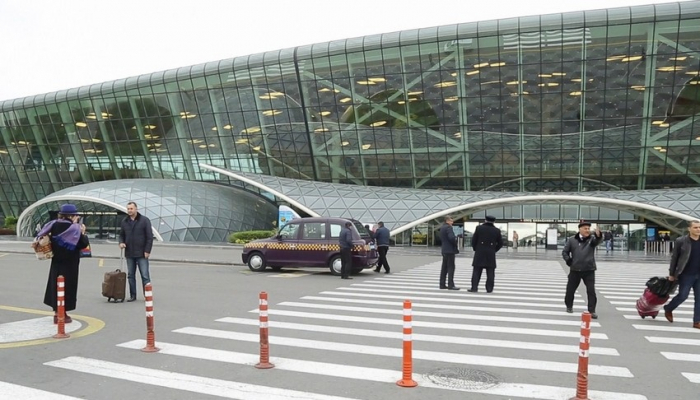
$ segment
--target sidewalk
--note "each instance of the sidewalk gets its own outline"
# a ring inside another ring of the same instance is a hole
[[[230,265],[243,265],[241,259],[242,245],[223,243],[190,243],[154,242],[152,254],[149,260],[156,261],[195,264]],[[599,249],[596,256],[597,262],[618,262],[663,264],[667,266],[670,260],[670,253],[645,253],[641,251],[613,251],[606,253],[604,249]],[[498,252],[497,258],[502,259],[545,260],[562,260],[561,250],[548,250],[522,247],[517,249],[505,248]],[[92,239],[91,244],[93,258],[120,259],[120,250],[115,240],[100,240]],[[18,239],[13,236],[0,237],[0,252],[28,254],[33,256],[34,252],[30,247],[31,239]],[[388,255],[415,255],[440,257],[440,247],[392,247]],[[473,252],[467,248],[463,248],[457,258],[464,258],[471,259]]]
[[[168,243],[154,242],[152,253],[149,261],[157,261],[198,264],[235,265],[243,265],[241,259],[242,245],[238,245],[222,243],[201,244]],[[116,241],[108,240],[99,240],[93,239],[91,242],[92,258],[119,259],[120,255],[120,250]],[[34,257],[34,251],[30,246],[31,240],[13,238],[14,240],[4,239],[0,241],[0,252],[27,254]]]

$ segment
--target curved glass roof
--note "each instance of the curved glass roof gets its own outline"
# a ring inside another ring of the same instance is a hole
[[[176,180],[150,179],[133,179],[96,182],[69,188],[53,193],[25,210],[18,222],[18,235],[23,236],[32,236],[36,223],[47,222],[49,211],[58,209],[59,203],[76,202],[80,211],[88,215],[93,211],[109,209],[117,209],[125,212],[127,203],[131,201],[136,203],[140,212],[151,220],[154,230],[166,241],[226,242],[229,235],[233,232],[260,229],[269,229],[272,221],[277,220],[277,207],[267,199],[239,188],[207,183]]]

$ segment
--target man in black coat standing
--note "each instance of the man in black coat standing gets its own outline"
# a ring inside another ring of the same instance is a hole
[[[486,216],[485,222],[476,228],[471,240],[471,244],[474,254],[472,265],[473,269],[470,292],[477,292],[483,270],[486,269],[487,276],[486,285],[486,290],[489,294],[493,291],[495,282],[496,254],[503,246],[503,241],[500,229],[494,226],[496,218],[492,216]]]
[[[595,257],[595,249],[602,239],[602,234],[599,228],[596,228],[594,235],[590,234],[591,223],[583,221],[578,225],[579,233],[568,239],[562,252],[563,259],[570,268],[566,289],[565,298],[566,311],[572,314],[575,293],[582,279],[586,287],[588,304],[588,309],[593,319],[597,319],[598,315],[596,314],[597,296],[595,290],[595,272],[597,268]]]
[[[130,296],[127,302],[131,302],[136,300],[137,293],[136,282],[136,269],[138,268],[141,278],[143,288],[145,289],[145,285],[151,282],[149,268],[149,259],[153,243],[153,234],[151,222],[147,217],[139,213],[135,202],[127,202],[127,215],[122,222],[119,237],[119,247],[124,250],[124,256],[126,260],[128,273],[127,278],[129,285]]]
[[[440,276],[440,289],[459,290],[460,288],[456,287],[454,283],[455,263],[455,256],[459,252],[457,244],[457,238],[453,230],[453,219],[449,216],[445,216],[445,222],[439,230],[439,234],[441,242],[442,260],[442,264]]]

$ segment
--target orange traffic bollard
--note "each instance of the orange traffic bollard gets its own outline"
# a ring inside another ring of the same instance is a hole
[[[146,346],[140,350],[146,352],[158,352],[160,349],[155,346],[154,320],[153,305],[153,298],[152,287],[151,283],[147,283],[144,288],[145,305],[146,309],[146,315],[147,333]]]
[[[405,299],[403,309],[403,378],[397,382],[397,386],[408,387],[414,387],[418,385],[412,378],[412,309],[410,300],[406,300]]]
[[[274,364],[269,362],[269,348],[268,325],[268,298],[266,292],[261,292],[259,296],[259,312],[260,334],[260,362],[254,366],[259,369],[269,369],[274,367]]]
[[[576,396],[569,400],[589,400],[588,395],[588,376],[589,354],[590,342],[591,320],[591,314],[588,312],[584,312],[582,316],[580,344],[579,359],[577,379],[577,385]]]
[[[53,335],[53,338],[67,338],[71,336],[65,332],[65,279],[63,275],[59,275],[57,279],[57,334]]]

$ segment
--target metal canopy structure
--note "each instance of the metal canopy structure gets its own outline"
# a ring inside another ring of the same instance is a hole
[[[245,182],[270,193],[281,193],[290,204],[302,210],[311,210],[317,215],[332,217],[351,217],[364,222],[383,221],[394,236],[422,223],[437,219],[445,215],[467,215],[496,207],[539,204],[586,205],[611,208],[627,212],[669,228],[682,234],[686,220],[700,219],[700,188],[659,190],[540,193],[446,191],[403,188],[363,187],[346,184],[335,184],[275,177],[230,171],[200,163],[201,167]]]

